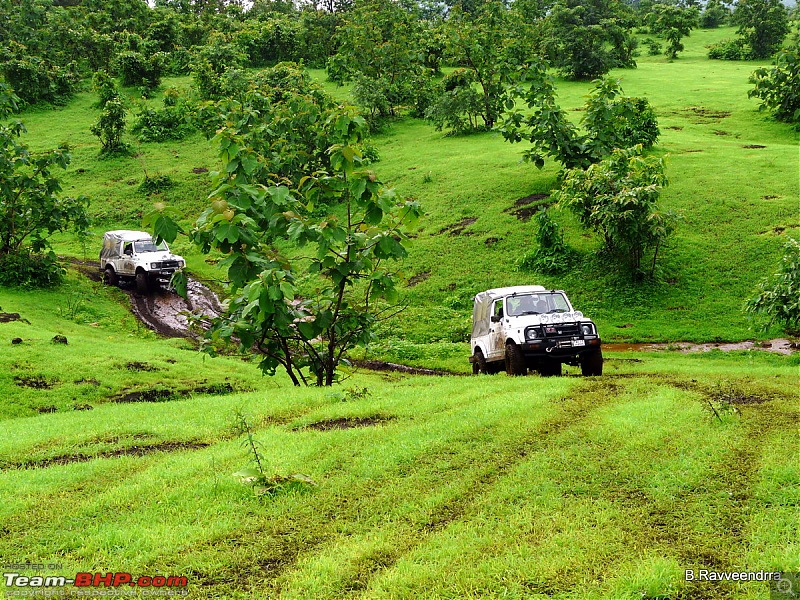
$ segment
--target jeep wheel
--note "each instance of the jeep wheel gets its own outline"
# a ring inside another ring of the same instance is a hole
[[[484,374],[488,374],[487,367],[485,357],[483,356],[482,351],[476,347],[473,359],[472,367],[473,375]]]
[[[602,375],[603,367],[603,358],[601,349],[598,348],[581,356],[581,370],[583,376],[598,376]]]
[[[136,273],[136,287],[138,292],[145,294],[149,291],[149,279],[147,273],[141,270]]]
[[[118,276],[112,266],[107,266],[103,273],[103,281],[108,285],[116,286],[118,284],[119,280]]]
[[[509,342],[506,344],[505,357],[506,373],[510,376],[515,376],[526,375],[527,369],[524,357],[518,345],[513,342]]]
[[[558,361],[554,360],[547,360],[547,361],[540,363],[538,370],[541,376],[543,377],[562,376],[562,363]]]

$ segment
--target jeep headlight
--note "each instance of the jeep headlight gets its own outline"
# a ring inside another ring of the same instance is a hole
[[[581,331],[582,335],[587,336],[595,335],[594,334],[594,328],[592,324],[590,323],[585,323],[581,324]]]
[[[526,340],[532,340],[537,339],[541,337],[541,333],[539,329],[537,328],[529,328],[526,332]]]

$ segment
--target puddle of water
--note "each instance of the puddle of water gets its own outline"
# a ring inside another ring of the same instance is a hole
[[[647,352],[661,350],[676,350],[684,353],[701,352],[707,352],[713,350],[719,350],[725,352],[740,350],[760,350],[789,355],[797,350],[797,344],[787,339],[775,339],[763,342],[746,341],[731,343],[705,343],[701,344],[682,342],[668,344],[662,343],[613,343],[603,344],[603,350],[610,352]]]

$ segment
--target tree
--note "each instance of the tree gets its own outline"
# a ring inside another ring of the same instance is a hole
[[[463,67],[444,79],[438,100],[430,107],[427,114],[440,130],[444,126],[450,127],[455,133],[477,128],[476,118],[480,117],[486,129],[491,129],[499,118],[509,97],[507,86],[516,66],[507,53],[509,31],[512,27],[510,15],[500,2],[486,2],[475,14],[464,13],[457,5],[452,11],[446,25],[447,53],[452,62]]]
[[[572,124],[563,109],[556,103],[554,82],[542,64],[535,64],[522,73],[513,91],[513,97],[523,99],[530,110],[525,113],[514,108],[507,112],[499,129],[506,140],[513,143],[528,139],[534,146],[524,152],[523,158],[542,169],[545,156],[551,156],[568,168],[584,168],[605,158],[616,148],[628,148],[639,144],[646,149],[652,147],[660,134],[655,113],[646,98],[622,96],[619,82],[608,78],[596,81],[595,86],[586,104],[582,119],[583,133]]]
[[[205,252],[215,249],[229,256],[221,264],[227,270],[232,296],[227,313],[215,321],[207,335],[210,352],[219,341],[234,341],[243,352],[261,355],[260,368],[269,375],[282,366],[294,384],[332,385],[347,351],[372,339],[374,324],[395,312],[395,275],[386,263],[406,255],[402,227],[420,215],[416,202],[398,200],[393,191],[385,188],[372,171],[364,169],[359,149],[367,130],[365,121],[341,105],[317,106],[313,96],[293,92],[284,84],[281,96],[265,102],[266,94],[276,92],[272,86],[255,87],[226,107],[225,124],[216,136],[223,165],[214,182],[210,205],[198,218],[190,237]],[[147,219],[157,236],[170,240],[177,236],[178,226],[168,213],[154,213]],[[279,139],[283,134],[301,129],[320,143],[310,149],[282,144]],[[291,165],[293,177],[280,177],[273,168],[278,162]]]
[[[700,17],[700,27],[705,29],[716,28],[725,23],[730,16],[730,10],[722,0],[708,0]]]
[[[561,71],[568,79],[591,80],[607,73],[613,67],[636,67],[633,55],[636,43],[630,32],[633,22],[630,9],[617,0],[556,0],[545,23],[549,31],[549,55],[551,63]]]
[[[338,34],[341,44],[337,55],[340,59],[341,66],[361,76],[360,91],[355,97],[358,104],[382,117],[395,115],[398,107],[411,103],[416,80],[423,71],[419,26],[413,15],[393,0],[364,0],[346,14],[345,20]]]
[[[113,79],[104,71],[98,71],[93,78],[93,85],[99,97],[98,106],[101,110],[98,120],[89,130],[100,139],[102,147],[101,154],[108,155],[119,154],[127,152],[128,148],[122,141],[126,120],[126,108]]]
[[[26,145],[19,142],[18,138],[26,131],[21,122],[17,122],[0,126],[0,269],[3,282],[10,282],[24,273],[4,269],[8,265],[13,265],[12,269],[19,269],[20,263],[39,264],[52,271],[33,276],[40,282],[52,282],[53,270],[60,270],[51,251],[49,260],[41,261],[41,253],[50,249],[48,239],[52,234],[69,230],[84,231],[90,222],[87,215],[88,199],[83,196],[75,198],[58,196],[61,190],[60,183],[53,172],[56,167],[65,169],[71,160],[67,147],[33,155]],[[0,83],[0,119],[6,120],[19,100],[5,84]],[[9,262],[11,256],[17,259]]]
[[[691,29],[696,26],[698,18],[698,8],[664,4],[655,4],[649,18],[652,32],[664,36],[668,43],[664,53],[670,60],[674,60],[679,52],[684,49],[681,39],[690,34]]]
[[[757,69],[750,78],[750,82],[755,84],[753,89],[748,92],[748,97],[755,97],[761,99],[760,110],[771,110],[776,119],[791,123],[800,123],[800,48],[796,47],[778,52],[772,67]]]
[[[766,315],[768,319],[764,326],[766,330],[774,324],[779,324],[788,332],[797,332],[800,327],[800,295],[798,291],[800,287],[800,242],[791,238],[784,244],[784,253],[777,271],[769,277],[762,280],[757,289],[756,295],[745,302],[745,311],[753,315]]]
[[[755,59],[763,59],[772,56],[780,46],[789,30],[788,21],[788,9],[778,0],[739,0],[732,16],[732,23],[738,26],[737,34],[742,37],[750,48],[751,57]]]
[[[647,252],[652,252],[649,276],[654,274],[658,254],[665,241],[674,230],[678,216],[671,211],[663,212],[658,205],[660,189],[667,184],[663,159],[643,156],[641,144],[631,148],[615,150],[605,159],[584,169],[570,169],[564,174],[561,188],[553,196],[559,204],[572,210],[584,227],[602,235],[605,250],[620,261],[634,277],[639,278],[647,274],[643,265]]]

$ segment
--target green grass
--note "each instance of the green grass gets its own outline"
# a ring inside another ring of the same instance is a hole
[[[66,412],[8,421],[0,445],[0,520],[4,528],[0,554],[21,561],[62,563],[64,572],[97,570],[187,575],[192,597],[379,598],[528,598],[538,593],[557,598],[766,598],[766,584],[686,583],[684,569],[752,570],[799,569],[795,530],[800,476],[797,464],[797,360],[759,354],[691,356],[658,353],[611,356],[608,375],[600,379],[485,376],[470,379],[357,375],[352,384],[370,390],[368,397],[347,402],[321,388],[287,392],[285,385],[259,392],[165,402],[99,406],[92,412]],[[247,464],[247,455],[231,426],[237,411],[249,414],[269,474],[306,473],[318,482],[318,487],[259,499],[230,474]],[[721,389],[758,401],[715,419],[705,405]],[[378,426],[326,431],[308,429],[312,423],[343,417],[384,418]],[[108,457],[113,450],[153,447],[166,442],[196,444],[192,449]],[[43,461],[72,456],[81,461],[55,466]]]

